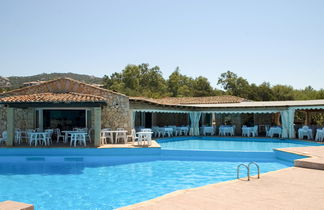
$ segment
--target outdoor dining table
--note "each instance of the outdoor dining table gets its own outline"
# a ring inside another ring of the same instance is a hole
[[[273,138],[273,137],[276,133],[280,138],[282,134],[282,128],[277,126],[275,127],[271,127],[268,132],[268,136],[272,138]]]
[[[49,143],[46,138],[47,133],[45,132],[30,132],[28,137],[29,139],[29,143],[31,146],[31,142],[34,137],[35,139],[34,138],[35,142],[35,146],[37,146],[38,141],[41,140],[45,140],[43,141],[45,145],[45,146],[49,145]]]
[[[247,135],[248,137],[252,136],[251,137],[253,136],[254,138],[255,134],[254,131],[254,127],[250,127],[244,126],[242,128],[242,135]]]
[[[113,143],[116,144],[117,142],[118,133],[119,134],[125,134],[125,138],[128,138],[126,136],[127,130],[105,130],[101,132],[106,133],[111,134],[111,135],[113,138]],[[125,140],[125,144],[127,143],[127,139]]]
[[[177,127],[178,130],[179,128],[180,133],[179,131],[179,135],[183,135],[181,134],[185,135],[188,135],[189,129],[188,127]]]
[[[204,126],[206,127],[201,127],[201,134],[205,136],[206,136],[206,134],[214,135],[214,127],[210,126]]]
[[[151,137],[153,132],[146,132],[140,131],[142,132],[138,132],[136,133],[138,137],[138,144],[143,142],[144,145],[146,141],[147,143],[147,145],[151,145]]]
[[[323,141],[324,137],[324,129],[317,129],[316,136],[315,137],[315,141]]]
[[[219,135],[223,135],[224,136],[228,134],[232,135],[233,137],[234,135],[234,126],[220,126],[219,129]]]
[[[313,134],[312,129],[308,128],[299,128],[298,131],[298,135],[299,139],[303,139],[304,136],[307,136],[307,139],[311,139],[313,138]]]
[[[71,131],[62,131],[63,134],[64,132],[64,143],[67,143],[68,141],[69,134],[70,135],[74,133],[84,133],[84,132],[69,130]]]

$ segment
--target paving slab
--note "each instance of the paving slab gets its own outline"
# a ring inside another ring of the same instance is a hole
[[[250,181],[235,180],[191,189],[178,191],[147,201],[119,209],[124,210],[152,210],[167,209],[180,210],[184,209],[188,210],[193,209],[278,209],[292,209],[296,210],[315,209],[324,209],[324,182],[322,179],[324,176],[324,170],[318,170],[295,167],[289,168],[267,173],[261,175],[261,179],[254,178]]]
[[[299,147],[278,149],[276,150],[307,156],[307,158],[295,160],[294,164],[299,167],[292,167],[272,172],[261,174],[261,179],[257,179],[256,177],[252,177],[251,181],[235,180],[184,190],[180,190],[151,200],[121,208],[121,210],[154,210],[171,209],[175,210],[206,209],[265,209],[286,209],[303,210],[308,209],[317,210],[324,210],[324,146],[312,146],[308,147]]]

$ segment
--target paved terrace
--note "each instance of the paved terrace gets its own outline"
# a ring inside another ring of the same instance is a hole
[[[126,207],[120,209],[123,210],[148,210],[171,209],[175,210],[202,209],[292,209],[296,210],[315,209],[324,209],[324,182],[322,179],[324,176],[324,170],[310,169],[311,168],[321,168],[324,164],[324,145],[317,147],[300,147],[296,148],[280,149],[282,151],[290,152],[309,156],[310,158],[295,161],[295,165],[300,166],[288,168],[277,171],[261,174],[261,179],[252,178],[251,181],[234,180],[191,189],[177,191],[154,199]]]

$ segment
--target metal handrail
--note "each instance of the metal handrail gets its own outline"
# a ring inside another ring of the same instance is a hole
[[[250,167],[251,165],[255,165],[257,167],[258,173],[258,179],[260,179],[260,169],[259,165],[255,162],[250,162],[248,165],[249,171],[250,173]]]
[[[248,181],[250,181],[250,171],[248,166],[244,164],[239,164],[237,168],[237,179],[239,179],[239,176],[240,170],[239,170],[241,166],[244,166],[247,170]]]

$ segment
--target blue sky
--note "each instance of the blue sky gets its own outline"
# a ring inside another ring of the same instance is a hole
[[[58,72],[71,72],[101,76],[121,71],[127,64],[147,63],[160,66],[163,76],[167,77],[179,66],[183,74],[195,77],[201,75],[207,77],[215,88],[219,74],[228,70],[232,71],[257,84],[268,81],[272,84],[285,84],[300,88],[310,85],[317,89],[324,88],[324,0],[273,0],[269,1],[255,0],[195,0],[92,0],[57,0],[53,1],[37,0],[0,0],[0,76],[6,76]]]

